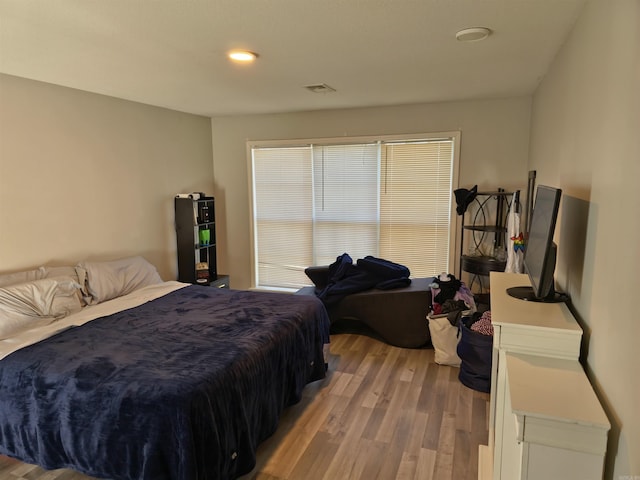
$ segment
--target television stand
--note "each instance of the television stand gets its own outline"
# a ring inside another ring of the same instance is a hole
[[[494,327],[488,445],[479,450],[479,480],[543,480],[552,479],[575,480],[601,480],[610,424],[579,361],[582,331],[566,304],[521,301],[507,294],[508,289],[528,284],[528,276],[523,274],[490,272],[492,322]]]
[[[518,286],[512,287],[506,289],[507,294],[511,297],[526,301],[546,303],[562,303],[568,301],[568,295],[554,291],[553,290],[550,294],[543,298],[537,298],[534,294],[534,289],[530,286]]]

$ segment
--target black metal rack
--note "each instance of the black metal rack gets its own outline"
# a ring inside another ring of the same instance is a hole
[[[462,272],[468,272],[472,277],[468,285],[471,290],[477,280],[481,292],[485,291],[482,277],[488,276],[491,271],[505,271],[507,254],[506,247],[507,217],[511,208],[519,208],[519,191],[511,192],[499,188],[494,191],[486,191],[478,192],[466,211],[462,216],[461,225],[460,262],[458,278],[462,279]],[[465,231],[472,232],[465,245]],[[469,222],[465,224],[465,217],[469,217]],[[513,205],[515,192],[515,207]],[[468,251],[465,255],[465,246]]]

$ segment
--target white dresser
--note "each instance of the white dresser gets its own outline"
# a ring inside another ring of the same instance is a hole
[[[496,272],[490,272],[492,322],[494,326],[490,413],[489,445],[480,449],[479,476],[480,480],[544,480],[601,479],[610,424],[578,360],[583,332],[564,303],[549,304],[524,301],[510,297],[506,292],[508,287],[530,285],[527,275]]]

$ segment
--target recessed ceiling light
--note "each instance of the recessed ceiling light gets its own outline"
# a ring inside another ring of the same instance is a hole
[[[466,42],[471,42],[483,40],[487,38],[492,32],[489,28],[483,27],[473,27],[458,31],[456,34],[456,40]]]
[[[248,51],[242,50],[235,50],[228,53],[229,58],[234,61],[244,63],[250,63],[254,61],[258,56],[256,53]]]

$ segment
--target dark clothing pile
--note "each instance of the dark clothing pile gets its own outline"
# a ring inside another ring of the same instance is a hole
[[[337,257],[336,262],[329,265],[328,285],[315,294],[327,305],[334,304],[350,294],[367,290],[374,288],[384,290],[406,287],[411,283],[409,269],[405,266],[371,256],[367,256],[362,259],[358,259],[355,266],[349,254],[345,253]]]
[[[438,303],[443,304],[448,300],[452,300],[462,285],[461,281],[457,279],[454,275],[448,274],[446,275],[447,279],[443,279],[443,274],[438,278],[437,285],[440,290],[438,294],[434,297],[434,301]]]
[[[437,315],[447,315],[449,322],[456,328],[464,312],[476,312],[476,305],[473,295],[464,283],[451,274],[447,274],[443,272],[431,285],[432,300],[432,314]]]

